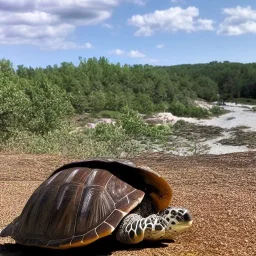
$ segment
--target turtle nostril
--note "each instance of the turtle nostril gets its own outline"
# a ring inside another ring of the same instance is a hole
[[[184,220],[187,221],[191,221],[192,219],[191,215],[187,212],[183,215]]]

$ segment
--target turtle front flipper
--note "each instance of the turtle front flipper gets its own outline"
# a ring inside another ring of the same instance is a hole
[[[144,240],[160,240],[164,237],[165,233],[165,228],[167,225],[166,221],[160,216],[159,216],[155,214],[151,215],[146,218],[144,218],[137,214],[131,214],[126,217],[125,217],[120,225],[117,230],[116,236],[117,240],[123,243],[128,244],[135,244],[140,242]]]
[[[173,207],[169,207],[162,211],[157,214],[148,215],[150,216],[144,218],[138,214],[131,214],[125,217],[120,224],[116,232],[116,239],[121,242],[127,244],[135,244],[140,242],[144,240],[154,241],[159,240],[171,240],[178,235],[182,233],[189,228],[192,224],[192,218],[190,214],[186,209],[182,208]]]

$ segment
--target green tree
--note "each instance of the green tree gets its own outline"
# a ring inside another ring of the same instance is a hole
[[[14,136],[17,131],[23,129],[27,126],[28,118],[27,113],[29,112],[30,106],[30,101],[20,84],[13,82],[6,77],[0,77],[0,103],[1,101],[0,108],[0,131],[1,129],[0,138],[2,141],[12,136]]]
[[[73,109],[67,96],[64,90],[46,80],[38,80],[40,81],[35,81],[26,88],[26,92],[31,102],[30,110],[28,114],[29,120],[27,125],[29,130],[33,132],[43,134],[55,129],[59,128],[64,118],[69,115],[73,114]]]
[[[196,79],[194,85],[195,83],[194,89],[198,96],[199,97],[208,101],[212,101],[217,99],[218,92],[218,88],[217,84],[213,80],[208,77],[202,76],[201,76]]]

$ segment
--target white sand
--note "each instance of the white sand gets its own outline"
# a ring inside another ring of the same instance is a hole
[[[245,126],[250,127],[244,131],[256,131],[256,112],[251,111],[253,106],[231,103],[226,103],[226,106],[221,106],[226,109],[232,112],[210,119],[202,119],[190,118],[178,117],[174,116],[170,113],[160,113],[152,118],[158,120],[162,120],[161,124],[162,123],[170,123],[174,124],[179,120],[183,120],[192,123],[205,126],[215,126],[223,128],[228,130],[235,127],[241,126]],[[244,152],[250,150],[256,150],[256,149],[251,149],[246,146],[233,146],[223,145],[217,142],[220,140],[231,136],[231,131],[225,131],[220,137],[213,139],[206,140],[205,142],[200,142],[200,146],[207,146],[211,149],[207,150],[207,154],[223,154],[237,152]],[[184,155],[188,155],[193,153],[187,151],[185,147],[181,147],[176,150],[171,152],[175,154]]]
[[[249,127],[251,131],[256,131],[256,113],[252,111],[251,110],[252,106],[247,106],[239,104],[235,105],[234,103],[229,103],[225,106],[222,107],[225,109],[230,111],[232,111],[228,113],[220,116],[221,117],[215,117],[211,119],[203,119],[199,120],[195,118],[178,118],[178,120],[184,120],[188,122],[194,123],[202,125],[213,126],[217,126],[226,129],[230,129],[239,126],[245,126]]]

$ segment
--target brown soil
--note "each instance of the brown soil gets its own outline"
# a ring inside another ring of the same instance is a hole
[[[191,210],[194,220],[192,228],[171,243],[144,243],[134,246],[124,246],[108,238],[95,243],[87,247],[76,249],[72,252],[27,247],[15,244],[12,239],[0,239],[0,256],[35,255],[40,253],[48,255],[122,255],[157,256],[168,255],[172,256],[231,255],[239,256],[246,255],[256,255],[256,203],[255,199],[256,193],[256,152],[245,152],[217,156],[210,155],[191,157],[180,157],[160,154],[156,154],[137,157],[134,161],[140,164],[147,165],[158,171],[167,179],[174,189],[174,196],[173,205],[186,207]],[[81,159],[73,159],[65,157],[45,155],[30,155],[1,153],[0,158],[0,229],[12,221],[21,211],[30,195],[39,184],[56,168],[67,162]]]

